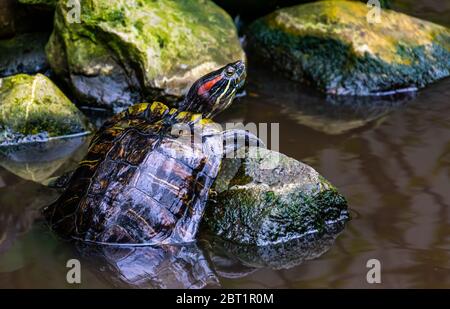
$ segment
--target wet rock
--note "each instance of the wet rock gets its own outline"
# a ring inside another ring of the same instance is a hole
[[[331,184],[310,167],[298,161],[277,152],[265,149],[251,147],[246,155],[239,158],[230,158],[224,159],[220,174],[214,185],[217,195],[209,200],[204,218],[205,225],[215,234],[227,240],[238,243],[263,246],[291,241],[310,233],[322,233],[330,223],[344,222],[348,219],[347,202]]]
[[[232,61],[246,57],[240,45],[232,18],[220,8],[210,1],[192,0],[173,1],[163,0],[156,1],[94,0],[86,0],[81,7],[80,23],[73,22],[68,14],[67,1],[60,1],[57,5],[54,30],[47,48],[48,59],[54,72],[65,80],[72,88],[76,96],[84,103],[100,106],[105,106],[118,110],[144,99],[142,98],[169,97],[173,99],[181,97],[195,80],[212,70]]]
[[[45,72],[49,67],[46,59],[45,50],[45,46],[49,37],[49,33],[30,33],[17,36],[11,39],[0,41],[0,77],[3,77],[23,73],[32,74]]]
[[[81,135],[88,134],[92,127],[82,113],[67,98],[46,76],[39,74],[32,76],[24,74],[17,75],[0,79],[0,146],[17,144],[34,141],[46,141],[51,138],[75,135]]]
[[[244,1],[238,0],[213,0],[218,4],[229,12],[234,15],[238,15],[246,17],[258,17],[269,13],[276,9],[310,2],[315,2],[315,0],[248,0]],[[380,0],[380,7],[387,7],[389,0]],[[366,3],[369,1],[367,0],[349,0],[352,1],[358,1]]]
[[[341,95],[361,95],[388,94],[400,90],[421,88],[450,74],[450,33],[447,28],[386,9],[382,11],[380,23],[368,23],[367,18],[370,9],[363,3],[348,1],[323,1],[291,7],[279,10],[257,21],[251,25],[249,32],[250,45],[262,58],[270,61],[275,68],[294,80],[307,83],[326,93]]]

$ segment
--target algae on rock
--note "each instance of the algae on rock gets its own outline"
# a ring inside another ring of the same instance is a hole
[[[160,97],[168,97],[174,100],[184,95],[193,82],[210,71],[231,62],[245,58],[232,20],[228,14],[209,0],[182,0],[178,1],[162,0],[154,1],[132,0],[85,0],[81,8],[80,23],[72,22],[66,5],[68,1],[60,1],[57,6],[55,18],[55,28],[47,48],[47,54],[52,69],[72,87],[76,96],[84,102],[100,106],[105,106],[115,109],[121,109],[146,98],[150,100]]]
[[[350,1],[321,1],[312,3],[281,9],[253,23],[250,27],[249,34],[252,47],[263,58],[270,61],[274,67],[294,80],[305,82],[329,94],[346,95],[376,95],[421,88],[432,82],[450,75],[450,32],[447,28],[383,8],[380,23],[368,23],[367,18],[370,8],[362,3]]]
[[[42,74],[38,74],[34,76],[24,74],[20,74],[0,79],[0,145],[15,144],[32,141],[44,141],[51,137],[58,137],[76,134],[86,134],[91,130],[91,126],[86,118],[77,108],[59,89],[52,81]]]
[[[224,159],[223,165],[214,186],[217,195],[209,200],[204,218],[204,223],[214,234],[232,242],[262,246],[291,241],[312,233],[321,233],[326,231],[328,226],[335,224],[341,225],[348,220],[347,203],[344,197],[338,193],[335,188],[312,168],[296,160],[275,151],[259,148],[250,147],[244,158]]]

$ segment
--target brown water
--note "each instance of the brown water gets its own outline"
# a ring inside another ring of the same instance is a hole
[[[85,142],[79,140],[53,146],[55,150],[37,149],[28,158],[19,151],[14,159],[16,163],[3,159],[0,168],[0,288],[52,288],[169,287],[201,287],[205,286],[247,288],[319,288],[323,287],[352,288],[366,287],[371,288],[450,288],[450,79],[443,80],[417,93],[393,98],[335,100],[289,82],[277,75],[261,69],[250,71],[247,96],[240,99],[219,118],[223,122],[280,123],[280,151],[312,166],[335,185],[348,200],[353,218],[335,240],[330,236],[311,242],[295,244],[290,247],[250,250],[211,240],[185,247],[143,248],[94,248],[62,242],[50,232],[38,217],[38,209],[55,199],[58,193],[38,183],[73,167],[86,150]],[[71,258],[81,259],[81,285],[69,285],[66,280],[66,262]],[[366,280],[368,259],[378,259],[381,263],[381,284],[369,285]],[[437,4],[423,10],[411,9],[411,13],[441,21]]]
[[[82,287],[150,286],[189,287],[208,285],[228,287],[394,287],[450,287],[450,101],[450,79],[444,80],[414,95],[386,100],[376,99],[377,109],[362,100],[341,101],[340,105],[310,90],[298,86],[266,71],[251,71],[246,97],[240,99],[218,120],[232,122],[280,122],[280,151],[312,166],[337,186],[348,200],[353,218],[336,240],[319,240],[314,248],[309,245],[280,253],[249,253],[244,257],[231,248],[217,249],[220,245],[200,242],[198,246],[115,250],[76,250],[72,243],[64,243],[50,233],[40,220],[32,224],[37,209],[53,200],[58,194],[35,182],[22,179],[4,168],[0,169],[0,218],[1,222],[0,259],[0,287],[72,287],[66,281],[66,261],[78,257],[82,262]],[[55,145],[56,149],[65,149],[67,153],[56,152],[50,163],[44,164],[42,156],[34,152],[34,159],[41,162],[16,165],[2,161],[2,165],[25,177],[40,180],[68,169],[85,153],[85,147],[76,142],[68,145]],[[381,262],[382,284],[370,286],[366,280],[366,262],[374,257]]]

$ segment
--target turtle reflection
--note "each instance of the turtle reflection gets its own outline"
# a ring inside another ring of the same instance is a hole
[[[77,248],[79,253],[94,273],[113,287],[128,288],[220,288],[220,278],[242,278],[262,268],[279,269],[291,268],[299,265],[308,260],[314,259],[319,257],[331,248],[338,234],[336,230],[336,233],[328,233],[322,236],[312,235],[285,243],[266,247],[261,247],[235,244],[215,238],[200,241],[196,244],[170,246],[172,245],[150,246],[106,246],[78,243]]]
[[[77,248],[82,256],[92,267],[93,271],[114,287],[129,288],[196,288],[219,287],[219,282],[206,257],[203,250],[195,244],[180,246],[163,245],[159,246],[134,246],[90,245],[79,243]]]

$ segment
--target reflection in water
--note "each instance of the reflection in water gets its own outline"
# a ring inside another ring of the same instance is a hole
[[[313,259],[303,258],[309,251],[301,247],[287,256],[285,247],[278,256],[268,251],[262,251],[215,242],[201,243],[196,247],[172,249],[162,252],[155,249],[134,249],[125,253],[110,251],[90,254],[85,253],[82,265],[91,263],[92,267],[84,268],[81,287],[143,286],[176,285],[201,286],[208,278],[226,288],[268,288],[373,287],[366,282],[366,261],[376,257],[382,264],[382,287],[421,287],[450,288],[450,111],[448,99],[450,95],[450,78],[421,91],[406,104],[392,109],[382,122],[361,125],[349,130],[338,125],[325,130],[312,128],[310,124],[299,122],[295,112],[305,113],[300,101],[313,104],[321,102],[321,108],[326,108],[321,95],[302,90],[303,94],[288,94],[291,83],[279,89],[252,82],[247,87],[248,96],[241,99],[220,117],[221,121],[240,120],[257,123],[280,122],[280,151],[310,165],[337,186],[349,202],[353,218],[331,247],[318,245],[316,252],[322,256]],[[34,210],[50,196],[42,185],[24,180],[0,167],[0,217],[7,219],[0,223],[2,243],[0,251],[0,287],[72,287],[65,282],[67,260],[76,257],[72,244],[64,244],[45,228],[29,227],[34,216],[27,217],[27,209]],[[342,116],[324,116],[310,112],[313,122],[331,123]],[[290,95],[302,98],[291,104],[287,102]],[[145,278],[145,269],[151,269],[150,275]],[[96,266],[103,262],[103,272]],[[197,259],[203,262],[195,269]],[[157,278],[154,273],[166,274]],[[289,104],[290,112],[283,111]],[[129,267],[130,262],[138,268]],[[300,92],[292,87],[291,92]],[[249,81],[255,80],[250,74]],[[186,277],[176,277],[176,273]]]
[[[231,278],[235,278],[240,277],[236,274],[241,273],[241,278],[254,270],[262,268],[268,268],[276,270],[281,269],[289,269],[297,266],[309,260],[316,259],[329,250],[333,245],[339,233],[331,233],[331,231],[320,236],[312,234],[300,239],[296,239],[286,243],[262,247],[235,244],[230,242],[218,239],[214,239],[210,245],[211,258],[217,271],[224,277]],[[241,272],[238,268],[243,268]]]
[[[35,219],[39,217],[39,209],[45,206],[56,199],[58,194],[52,190],[46,188],[41,185],[34,182],[24,180],[14,175],[10,175],[2,179],[6,184],[0,188],[0,254],[7,251],[14,243],[14,240],[19,236],[24,234],[29,231]]]
[[[206,257],[203,251],[195,244],[184,246],[171,246],[167,245],[161,246],[126,247],[122,246],[104,246],[79,244],[78,249],[81,255],[91,266],[91,270],[97,270],[96,273],[114,287],[143,288],[196,288],[219,287],[219,282]]]
[[[297,83],[288,81],[280,75],[276,73],[268,74],[260,69],[256,69],[250,73],[254,78],[250,79],[248,87],[249,96],[247,100],[256,104],[270,104],[280,109],[280,113],[284,114],[299,124],[306,126],[323,133],[334,135],[342,134],[360,128],[370,125],[377,125],[381,123],[389,113],[403,106],[415,97],[415,92],[410,92],[383,96],[369,97],[334,96],[325,96]]]
[[[79,137],[81,138],[54,139],[44,143],[38,142],[34,143],[30,143],[14,146],[0,147],[0,165],[9,171],[27,180],[43,183],[53,176],[60,175],[66,171],[74,167],[85,153],[89,138],[87,137]]]
[[[288,269],[299,265],[305,261],[317,258],[330,249],[336,238],[337,234],[327,234],[318,238],[311,235],[307,238],[300,239],[284,244],[265,247],[257,247],[235,244],[217,239],[203,240],[198,243],[181,246],[169,246],[171,245],[130,247],[124,246],[106,246],[78,244],[77,248],[80,255],[83,259],[83,265],[89,264],[91,270],[110,285],[114,287],[151,288],[220,288],[219,277],[239,279],[246,276],[261,268],[278,269]]]

